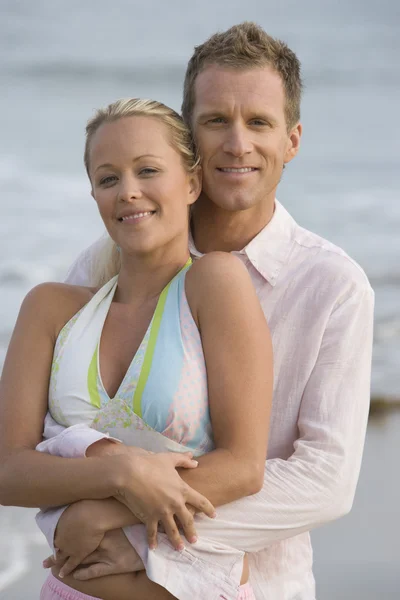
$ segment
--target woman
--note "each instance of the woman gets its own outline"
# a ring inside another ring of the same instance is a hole
[[[211,252],[191,266],[188,248],[188,209],[200,193],[200,173],[189,147],[188,133],[177,113],[153,101],[128,100],[115,103],[95,116],[88,124],[85,161],[94,197],[107,230],[118,251],[104,279],[119,273],[98,290],[52,283],[36,287],[24,301],[9,348],[1,381],[0,448],[1,456],[0,503],[23,506],[57,506],[83,500],[111,499],[114,505],[146,522],[150,541],[155,539],[158,520],[147,518],[146,507],[139,505],[135,488],[143,471],[151,478],[156,467],[172,466],[195,467],[190,455],[143,455],[129,449],[106,456],[72,460],[36,452],[48,406],[55,420],[67,427],[82,423],[110,433],[130,445],[152,448],[161,441],[167,450],[189,450],[214,467],[214,471],[230,469],[234,475],[229,501],[254,493],[262,486],[272,388],[272,362],[269,332],[247,271],[234,256]],[[56,584],[51,577],[41,594],[43,598],[59,598],[76,588],[74,598],[87,598],[87,593],[105,600],[123,600],[127,597],[171,597],[140,574],[105,578],[82,586],[72,578]],[[176,539],[174,516],[184,525],[187,539],[194,541],[193,521],[185,504],[164,518],[163,525],[173,543]],[[186,502],[212,517],[214,510],[205,498],[191,489]],[[245,589],[237,589],[237,597],[244,597]],[[243,553],[237,555],[243,564]]]

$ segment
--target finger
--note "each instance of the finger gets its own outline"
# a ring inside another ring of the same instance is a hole
[[[201,512],[205,514],[211,518],[215,518],[216,512],[214,507],[209,500],[193,489],[188,486],[189,488],[187,492],[187,496],[186,501],[194,507],[196,511]]]
[[[186,506],[187,509],[193,516],[197,514],[197,509],[189,503],[187,503]]]
[[[51,556],[44,560],[42,564],[44,568],[51,568],[55,566],[59,568],[63,566],[67,559],[63,558],[54,558],[54,556]]]
[[[181,467],[182,468],[196,468],[198,465],[198,461],[194,460],[192,453],[170,453],[172,463],[175,468]]]
[[[80,568],[74,571],[73,578],[80,581],[84,581],[112,574],[112,566],[104,563],[96,563],[84,568]]]
[[[101,551],[95,551],[89,555],[80,562],[80,565],[89,565],[95,563],[101,562],[104,557]]]
[[[165,516],[162,520],[165,530],[165,532],[172,545],[175,549],[180,551],[183,550],[184,546],[182,539],[179,533],[178,528],[173,516]]]
[[[187,540],[191,543],[197,542],[197,535],[195,527],[193,515],[192,516],[191,512],[185,507],[181,509],[183,510],[177,511],[176,516],[183,530],[185,536]]]
[[[158,522],[156,521],[151,521],[146,524],[148,543],[150,549],[152,550],[156,549],[157,545],[157,540]]]
[[[53,556],[49,556],[45,560],[44,559],[42,564],[44,568],[52,568],[54,565],[55,567],[56,562]]]
[[[72,573],[81,563],[82,557],[76,558],[78,557],[69,557],[65,563],[60,570],[59,575],[61,579],[66,576]]]

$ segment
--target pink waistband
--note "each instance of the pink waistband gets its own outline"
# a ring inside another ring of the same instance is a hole
[[[44,584],[41,591],[40,600],[56,600],[60,598],[63,600],[101,600],[101,599],[88,595],[73,589],[60,581],[51,574],[50,574]]]
[[[40,600],[56,600],[60,599],[65,600],[101,600],[101,599],[88,595],[73,589],[57,579],[51,574],[50,574],[44,584],[41,591]],[[250,584],[247,583],[239,587],[239,594],[236,600],[255,600],[254,592]]]

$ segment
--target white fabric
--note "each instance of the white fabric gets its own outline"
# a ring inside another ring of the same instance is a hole
[[[219,541],[249,552],[251,580],[257,600],[315,600],[315,587],[312,572],[312,552],[308,530],[346,514],[351,508],[359,473],[369,408],[373,312],[373,292],[363,271],[339,248],[297,225],[278,201],[272,221],[238,254],[248,268],[270,327],[273,339],[275,380],[270,437],[263,489],[257,494],[218,509],[218,522],[204,520],[201,529]],[[67,277],[69,283],[91,285],[91,262],[104,240],[99,240],[78,258]],[[156,553],[158,562],[168,563],[168,545],[162,544]],[[200,255],[192,244],[191,253],[195,257]]]

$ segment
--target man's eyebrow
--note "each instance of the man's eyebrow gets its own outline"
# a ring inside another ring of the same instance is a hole
[[[220,117],[224,117],[225,119],[225,116],[222,111],[218,110],[214,110],[212,111],[207,111],[199,114],[197,118],[197,121],[201,121],[206,119]]]
[[[135,158],[132,162],[134,163],[143,158],[157,158],[155,159],[163,160],[164,159],[160,156],[151,154],[144,154]],[[104,163],[95,168],[95,173],[99,170],[103,168],[112,168],[115,166],[111,163]]]
[[[224,112],[220,110],[216,110],[212,111],[206,111],[199,114],[197,118],[197,122],[204,121],[213,118],[228,118]],[[265,121],[273,125],[277,125],[278,122],[277,119],[266,113],[260,112],[254,112],[247,120],[257,120],[257,119]]]

